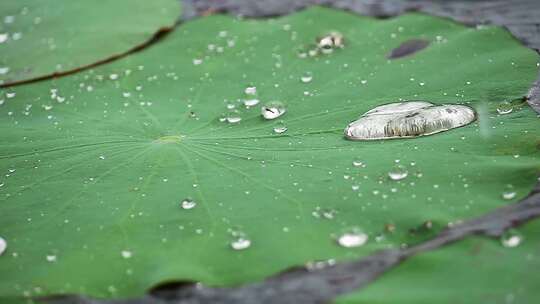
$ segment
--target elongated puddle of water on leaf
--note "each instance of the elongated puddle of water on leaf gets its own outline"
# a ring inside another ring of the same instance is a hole
[[[350,140],[369,140],[403,138],[411,138],[438,133],[466,125],[474,121],[476,117],[474,110],[464,105],[435,105],[429,102],[419,101],[410,101],[408,102],[392,103],[377,107],[365,113],[357,120],[349,124],[345,130],[345,137]]]

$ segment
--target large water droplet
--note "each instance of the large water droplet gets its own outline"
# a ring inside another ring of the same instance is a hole
[[[395,181],[401,180],[407,177],[408,176],[408,172],[407,168],[403,165],[399,164],[397,164],[393,166],[393,167],[388,173],[389,178]]]
[[[511,248],[516,247],[521,244],[523,238],[521,234],[517,231],[513,229],[511,229],[503,233],[503,234],[500,239],[501,243],[504,247]]]
[[[275,119],[283,115],[286,111],[285,105],[282,103],[278,101],[268,102],[265,106],[264,105],[261,109],[261,114],[265,119],[270,120]]]
[[[242,237],[241,237],[234,239],[230,244],[231,248],[234,250],[244,250],[250,247],[251,246],[251,242],[249,239]]]
[[[365,113],[357,120],[349,124],[345,130],[345,138],[352,140],[369,140],[399,138],[408,138],[433,134],[464,126],[475,120],[475,113],[471,108],[461,105],[435,105],[429,102],[417,101],[408,101],[410,102],[392,103],[377,107]]]
[[[190,198],[185,198],[181,203],[181,208],[185,209],[187,210],[192,209],[198,204],[195,201]]]
[[[5,252],[7,247],[7,243],[4,238],[0,237],[0,256]]]
[[[358,247],[363,245],[367,242],[368,238],[368,235],[356,229],[354,229],[349,232],[344,233],[340,236],[339,237],[337,241],[340,246],[348,248]]]

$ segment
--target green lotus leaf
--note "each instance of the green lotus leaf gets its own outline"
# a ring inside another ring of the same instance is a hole
[[[518,230],[512,230],[503,235],[500,241],[477,237],[465,240],[441,249],[414,257],[400,266],[381,277],[377,282],[357,293],[345,296],[334,302],[341,304],[377,303],[487,303],[534,303],[540,296],[536,283],[540,278],[539,273],[530,269],[538,269],[540,263],[538,257],[540,246],[538,235],[540,224],[537,220]]]
[[[534,185],[540,165],[538,145],[540,125],[535,113],[521,99],[537,75],[538,54],[520,45],[507,31],[496,27],[468,28],[444,19],[414,13],[380,21],[318,6],[286,17],[263,20],[243,20],[217,14],[185,23],[153,47],[98,68],[54,80],[3,90],[0,111],[1,145],[0,234],[9,245],[0,259],[0,273],[9,274],[0,280],[0,296],[9,297],[77,293],[98,297],[132,297],[163,281],[191,280],[214,286],[228,286],[257,281],[288,268],[316,260],[358,258],[383,248],[396,248],[421,241],[449,223],[480,215],[523,198]],[[434,135],[408,139],[372,141],[349,141],[344,138],[343,129],[365,112],[383,104],[409,100],[422,100],[437,104],[462,104],[473,108],[478,116],[474,123]],[[387,59],[391,50],[412,39],[430,40],[429,46],[404,58]],[[332,38],[331,52],[323,51],[316,38],[338,32],[343,40]],[[277,119],[266,120],[260,108],[285,110]],[[388,176],[398,166],[407,176],[396,181]],[[244,102],[255,98],[260,102],[246,110]],[[358,237],[337,241],[345,232]]]
[[[150,41],[155,34],[173,26],[180,13],[179,2],[175,0],[157,0],[153,1],[135,0],[76,1],[64,0],[3,0],[0,5],[0,83],[8,84],[38,78],[57,73],[63,73],[109,59],[129,51]]]

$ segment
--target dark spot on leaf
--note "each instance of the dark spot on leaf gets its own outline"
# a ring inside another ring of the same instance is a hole
[[[392,50],[390,54],[386,57],[389,59],[395,59],[411,55],[427,47],[430,43],[429,41],[421,39],[413,39],[406,41],[401,44],[396,48]]]

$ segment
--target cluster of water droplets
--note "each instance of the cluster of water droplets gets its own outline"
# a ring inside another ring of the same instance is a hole
[[[306,47],[303,47],[299,50],[298,55],[299,58],[315,57],[321,54],[326,55],[333,53],[335,50],[344,48],[345,44],[345,40],[343,34],[334,31],[322,36],[317,38],[314,45],[310,45]]]
[[[204,62],[209,60],[213,57],[218,56],[222,54],[228,49],[235,47],[237,38],[230,35],[228,31],[223,30],[218,32],[215,42],[208,44],[205,51],[198,57],[192,59],[193,65],[198,66],[204,64]]]
[[[0,33],[0,45],[11,43],[15,43],[23,38],[23,32],[14,31],[12,32],[4,31]],[[9,29],[16,20],[16,16],[10,15],[6,15],[3,19],[3,25],[1,28],[5,30]],[[12,69],[8,66],[0,66],[0,76],[8,74]],[[34,21],[37,26],[41,20],[41,18],[37,17]],[[24,9],[21,13],[23,15],[27,14],[28,10]]]
[[[322,208],[319,206],[317,206],[312,212],[312,216],[318,219],[324,219],[331,220],[335,218],[338,212],[335,209],[331,208]]]
[[[231,101],[225,100],[225,113],[221,115],[220,120],[221,122],[225,122],[229,124],[237,124],[241,122],[245,116],[253,115],[251,109],[255,108],[261,104],[261,100],[256,86],[252,85],[249,85],[245,87],[242,98],[235,101]],[[263,104],[260,108],[261,117],[265,120],[274,120],[285,114],[287,110],[285,104],[280,101],[271,101]],[[288,129],[283,120],[280,120],[275,123],[272,130],[276,134],[284,134]]]

